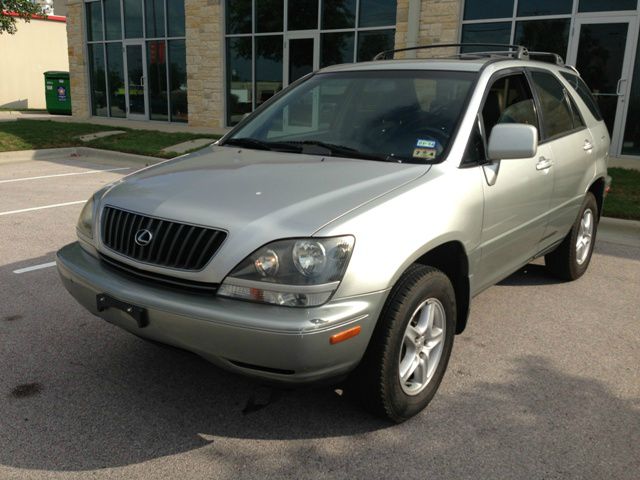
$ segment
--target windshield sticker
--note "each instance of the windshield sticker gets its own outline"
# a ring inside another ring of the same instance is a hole
[[[436,149],[430,148],[416,148],[413,152],[413,157],[416,158],[425,159],[432,160],[430,159],[435,159],[437,153]]]
[[[433,148],[437,147],[436,146],[436,141],[434,140],[418,139],[416,145],[416,147]]]

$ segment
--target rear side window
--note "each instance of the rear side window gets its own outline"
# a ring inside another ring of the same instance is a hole
[[[580,117],[572,108],[572,102],[567,92],[559,80],[549,73],[537,71],[531,72],[533,83],[539,95],[544,135],[545,139],[551,138],[562,135],[576,129],[584,126]]]
[[[597,120],[602,120],[602,116],[598,105],[590,90],[584,81],[579,76],[571,74],[562,71],[561,74],[568,82],[585,103],[592,114]]]

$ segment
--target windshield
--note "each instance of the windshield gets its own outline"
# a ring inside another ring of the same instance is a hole
[[[471,87],[476,77],[476,72],[434,71],[421,70],[417,71],[375,71],[319,73],[287,92],[264,109],[222,143],[250,148],[275,150],[378,160],[433,163],[442,160],[461,116]]]

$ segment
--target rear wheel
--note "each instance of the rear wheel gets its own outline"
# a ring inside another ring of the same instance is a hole
[[[379,319],[369,347],[361,364],[352,377],[351,385],[366,408],[374,413],[388,418],[396,422],[402,422],[424,409],[434,396],[444,375],[451,352],[455,330],[456,307],[453,287],[447,276],[436,268],[414,265],[402,277],[392,291]]]
[[[563,280],[574,280],[582,276],[587,269],[590,262],[595,242],[598,218],[598,208],[596,200],[592,193],[588,192],[584,200],[579,214],[572,228],[563,241],[555,250],[545,256],[545,264],[550,273]]]

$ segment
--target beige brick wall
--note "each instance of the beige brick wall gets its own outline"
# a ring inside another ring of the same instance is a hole
[[[221,0],[185,0],[186,26],[187,74],[188,89],[189,125],[201,127],[222,127],[224,123],[223,83],[222,26],[222,13]]]
[[[90,100],[88,96],[88,74],[86,66],[84,43],[84,18],[82,0],[68,0],[67,5],[67,34],[70,78],[72,102],[72,116],[79,119],[85,119],[89,117],[90,113]]]
[[[425,45],[437,43],[457,43],[459,34],[461,5],[462,0],[422,0],[420,7],[419,31],[417,45]],[[403,48],[407,46],[407,34],[410,29],[409,22],[415,20],[409,18],[409,6],[410,0],[397,0],[397,11],[396,48]],[[417,58],[427,58],[434,55],[436,51],[417,50]],[[437,50],[438,55],[454,53],[455,49]],[[405,53],[396,54],[396,58],[405,58]]]

